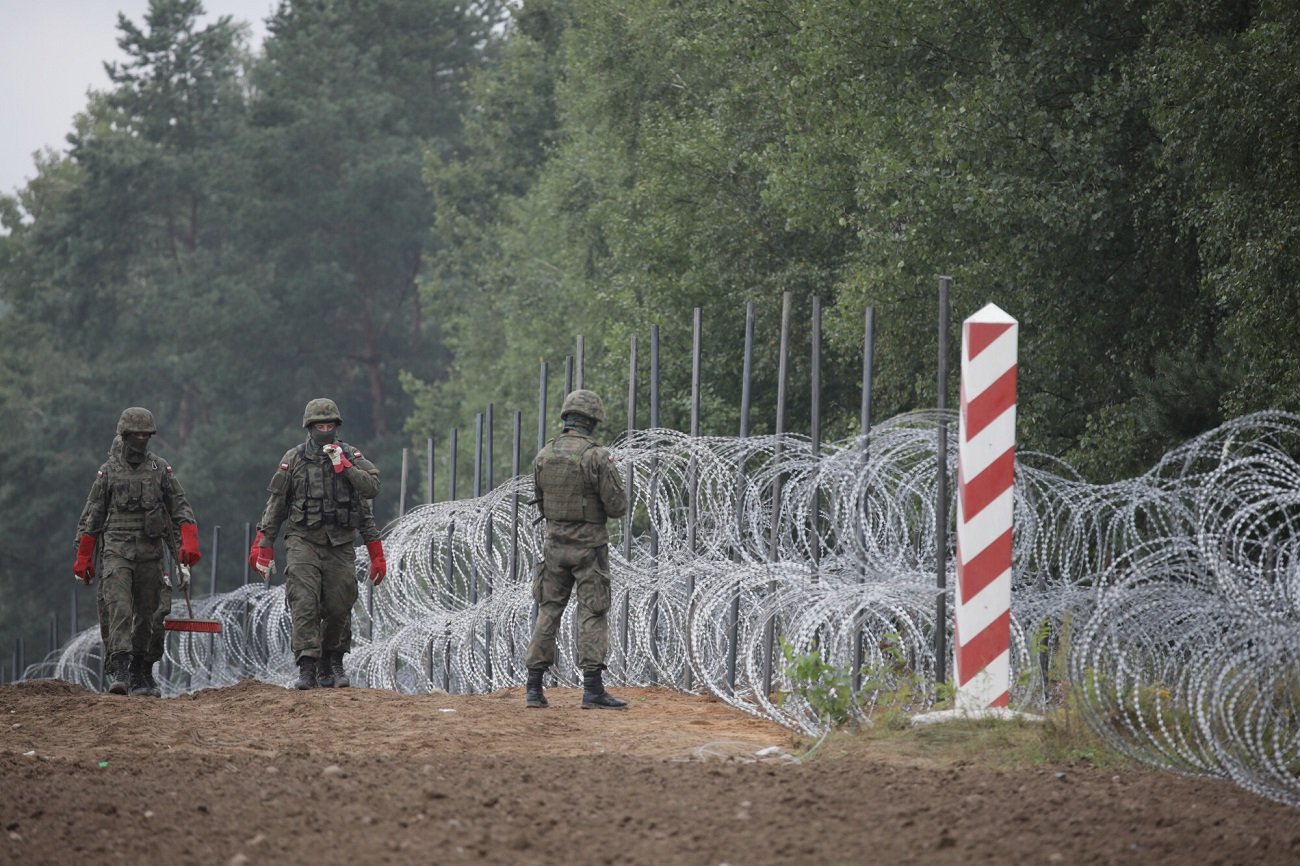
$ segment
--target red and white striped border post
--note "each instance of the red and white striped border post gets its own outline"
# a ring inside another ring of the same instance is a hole
[[[1010,694],[1010,616],[1018,322],[992,303],[964,321],[961,369],[957,514],[955,643],[956,707],[963,712],[1008,707]]]

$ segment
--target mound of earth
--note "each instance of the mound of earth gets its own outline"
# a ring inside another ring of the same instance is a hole
[[[1003,862],[1293,864],[1300,861],[1300,819],[1295,810],[1257,798],[1227,781],[1184,778],[1144,768],[1119,770],[1069,766],[1007,770],[936,754],[897,756],[873,747],[869,738],[849,738],[802,761],[795,757],[807,745],[776,724],[749,717],[713,699],[654,689],[617,689],[632,705],[628,711],[582,711],[579,690],[549,689],[550,709],[525,710],[521,688],[476,696],[410,695],[358,688],[296,692],[252,681],[167,700],[102,695],[50,681],[0,686],[0,862],[35,864],[105,863],[336,864],[835,864]]]

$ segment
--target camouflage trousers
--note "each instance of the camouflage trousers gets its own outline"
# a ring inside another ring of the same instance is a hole
[[[577,661],[583,672],[605,669],[609,641],[607,615],[611,602],[608,545],[588,548],[548,543],[544,547],[544,558],[537,568],[533,583],[533,595],[538,604],[537,620],[525,663],[529,669],[545,669],[554,664],[556,655],[556,635],[567,603],[576,586]]]
[[[358,595],[355,550],[351,543],[335,546],[315,543],[295,534],[285,538],[287,564],[285,586],[292,622],[292,648],[295,660],[305,657],[320,658],[324,652],[350,652],[352,631],[351,614]]]
[[[154,641],[154,624],[163,586],[162,558],[139,561],[121,556],[106,548],[101,559],[101,577],[98,584],[97,609],[106,659],[117,653],[131,653],[148,656]],[[160,617],[157,628],[161,631]]]

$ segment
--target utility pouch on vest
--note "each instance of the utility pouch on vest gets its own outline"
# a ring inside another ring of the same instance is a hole
[[[160,504],[145,513],[144,520],[144,532],[147,537],[155,539],[162,538],[166,533],[168,521],[165,509]]]
[[[319,464],[309,463],[306,466],[307,498],[315,500],[322,500],[326,497],[323,469]]]

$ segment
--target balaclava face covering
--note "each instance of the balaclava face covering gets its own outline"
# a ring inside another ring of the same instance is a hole
[[[570,412],[563,416],[562,421],[565,427],[590,435],[593,433],[596,423],[594,420],[580,413]]]
[[[123,455],[126,460],[133,463],[138,463],[144,459],[146,454],[149,440],[148,437],[141,437],[137,435],[128,433],[122,434],[123,444]]]
[[[310,432],[310,436],[314,445],[318,448],[336,442],[336,428],[329,431],[322,431],[318,430],[313,427]]]

